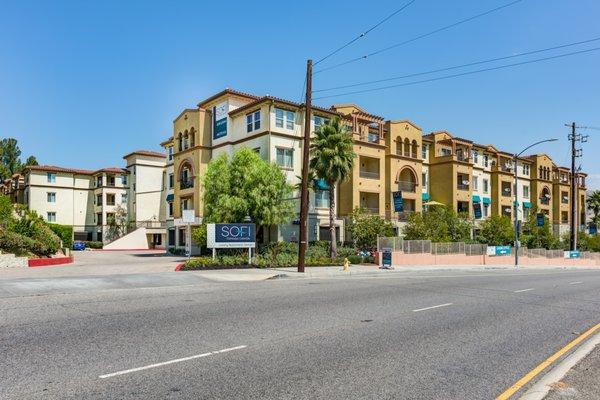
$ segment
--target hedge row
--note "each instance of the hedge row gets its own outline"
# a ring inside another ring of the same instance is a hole
[[[47,224],[52,231],[61,239],[64,247],[68,248],[72,248],[73,242],[73,228],[70,226],[51,223]]]

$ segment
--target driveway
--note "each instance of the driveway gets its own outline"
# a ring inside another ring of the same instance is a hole
[[[166,255],[163,251],[148,250],[144,251],[87,251],[73,252],[75,262],[71,264],[56,266],[28,268],[10,268],[0,269],[0,278],[37,278],[64,277],[99,275],[154,273],[173,271],[177,264],[185,260],[182,256]]]

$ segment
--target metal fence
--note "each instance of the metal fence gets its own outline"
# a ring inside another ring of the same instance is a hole
[[[402,246],[402,252],[409,254],[428,253],[432,253],[432,242],[428,240],[404,240]]]

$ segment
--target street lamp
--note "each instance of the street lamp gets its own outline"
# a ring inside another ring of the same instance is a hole
[[[554,138],[552,139],[547,139],[536,142],[523,149],[520,153],[514,155],[514,196],[514,202],[513,206],[514,212],[514,220],[515,242],[515,267],[517,267],[519,263],[519,249],[520,245],[519,240],[518,208],[518,157],[522,155],[526,151],[531,148],[537,145],[548,142],[553,142],[559,139]]]

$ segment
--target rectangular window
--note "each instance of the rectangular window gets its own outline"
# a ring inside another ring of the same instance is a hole
[[[489,183],[488,179],[483,179],[483,192],[487,194],[489,190]]]
[[[447,156],[452,154],[452,150],[448,148],[442,148],[441,151],[441,155],[443,156]]]
[[[107,194],[106,197],[106,202],[108,206],[114,206],[115,204],[115,198],[116,198],[115,194]]]
[[[314,119],[314,127],[315,131],[319,129],[322,125],[326,124],[330,121],[329,120],[323,117],[315,115],[313,119]]]
[[[422,159],[424,159],[424,161],[427,157],[427,147],[428,146],[424,145],[422,147]]]
[[[530,166],[527,164],[523,164],[523,174],[527,176],[531,175],[530,174]]]
[[[293,149],[283,148],[277,148],[276,151],[276,161],[278,166],[285,168],[293,168]]]
[[[179,232],[178,230],[179,236],[178,234],[179,238],[178,245],[181,246],[186,246],[186,238],[187,234],[186,232],[186,228],[179,228]]]
[[[484,204],[483,207],[483,217],[488,217],[489,213],[489,206],[488,204]]]
[[[56,174],[54,173],[48,172],[47,175],[47,182],[50,183],[55,183],[56,181]]]
[[[97,185],[97,187],[101,187],[103,184],[103,180],[102,176],[98,176],[97,179],[96,187]]]
[[[47,221],[50,222],[56,222],[56,212],[47,212]]]
[[[125,193],[121,195],[121,203],[126,204],[128,200],[127,194]]]
[[[530,196],[530,189],[528,185],[524,185],[523,188],[523,197],[525,198],[529,198]]]
[[[275,109],[276,123],[276,127],[283,128],[290,130],[294,129],[295,118],[295,114],[293,111],[289,111],[278,108]]]
[[[96,197],[96,205],[98,206],[102,206],[103,202],[102,200],[103,200],[102,194],[98,194]]]
[[[174,208],[173,202],[168,202],[168,216],[171,217],[173,216]]]
[[[126,186],[127,184],[127,175],[122,175],[121,178],[121,182],[123,186]]]
[[[171,161],[173,160],[173,147],[169,147],[168,150],[168,160]]]
[[[174,174],[172,173],[169,174],[168,183],[168,188],[171,189],[174,187]]]
[[[56,201],[56,193],[54,192],[47,192],[47,202],[50,203],[55,203]]]
[[[252,113],[246,115],[247,123],[247,132],[253,132],[251,131],[256,130],[260,129],[260,119],[261,113],[260,115],[260,110],[259,110]]]
[[[478,151],[474,150],[472,150],[472,153],[473,163],[478,164],[479,155]]]
[[[426,172],[422,172],[422,186],[425,188],[427,188],[427,176]]]
[[[486,153],[483,157],[484,165],[484,167],[488,167],[489,165],[489,157]]]
[[[315,193],[315,207],[320,208],[329,208],[330,204],[329,191],[327,190],[316,190]]]
[[[479,180],[477,176],[474,176],[473,179],[473,188],[474,190],[478,190],[478,182]]]

